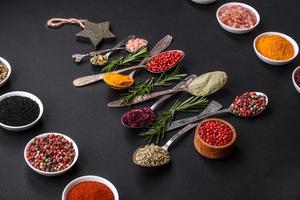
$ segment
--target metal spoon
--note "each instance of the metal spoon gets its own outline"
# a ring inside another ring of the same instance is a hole
[[[100,73],[102,74],[98,74],[81,77],[74,80],[73,83],[74,86],[79,87],[87,85],[98,81],[102,80],[106,73]],[[167,48],[168,48],[171,43],[173,39],[173,37],[169,35],[167,35],[159,41],[157,43],[150,52],[150,56],[156,55],[157,54],[163,51]],[[150,58],[145,58],[138,64],[141,65],[145,64],[148,60]],[[133,77],[136,71],[137,70],[133,70],[129,75],[131,77]],[[121,72],[120,70],[116,70],[115,73],[119,73]]]
[[[170,162],[171,158],[170,154],[168,150],[172,143],[173,143],[181,137],[186,133],[192,129],[196,126],[197,126],[197,123],[193,124],[190,124],[183,128],[166,142],[165,145],[161,146],[155,145],[157,149],[156,151],[151,154],[150,152],[146,155],[152,158],[149,159],[156,157],[161,157],[161,159],[159,161],[151,162],[151,164],[145,165],[142,164],[139,160],[137,156],[139,151],[140,151],[147,145],[143,145],[137,148],[133,154],[133,156],[132,158],[134,163],[142,167],[157,167],[165,165]]]
[[[179,120],[173,121],[170,125],[166,130],[167,131],[169,131],[183,126],[207,117],[224,113],[230,113],[236,116],[240,117],[242,116],[236,115],[236,114],[232,112],[231,107],[228,108],[214,112],[204,113],[206,114],[200,115],[202,114],[192,117],[190,117]],[[264,93],[258,92],[254,92],[258,95],[264,96],[266,99],[266,105],[267,107],[268,101],[268,97]],[[251,117],[257,116],[257,115],[262,113],[266,107],[264,108],[264,109],[252,116]]]
[[[122,99],[115,100],[108,103],[108,106],[111,107],[122,107],[130,105],[132,105],[146,101],[160,96],[169,94],[173,93],[182,92],[187,92],[191,94],[192,95],[196,95],[187,89],[189,85],[192,81],[190,81],[181,87],[177,88],[174,89],[174,88],[162,91],[150,93],[143,96],[137,96],[128,104],[124,105]],[[219,87],[214,90],[212,90],[208,93],[205,95],[207,96],[217,91],[223,87],[225,85],[226,81],[225,80]],[[224,72],[223,72],[221,73],[226,73]]]
[[[171,157],[169,152],[168,150],[172,144],[180,138],[186,133],[193,128],[199,124],[197,123],[192,123],[194,124],[189,124],[182,129],[173,136],[162,146],[155,146],[161,150],[157,152],[163,152],[165,156],[166,155],[169,155],[166,157],[170,159],[163,160],[166,162],[157,163],[160,165],[149,166],[145,166],[140,164],[138,160],[136,159],[136,155],[139,150],[145,146],[146,145],[143,145],[136,149],[136,150],[133,155],[133,162],[138,165],[144,167],[155,167],[164,165],[170,162]],[[222,105],[215,101],[211,101],[207,107],[202,111],[200,115],[203,115],[212,112],[214,112],[222,108]]]
[[[168,70],[169,70],[174,67],[183,59],[185,54],[184,53],[183,51],[179,50],[171,50],[167,52],[171,52],[174,51],[181,53],[182,55],[180,59],[175,63],[168,68],[164,70],[158,72],[154,71],[151,70],[147,64],[138,65],[126,68],[121,69],[119,70],[109,72],[111,73],[121,73],[134,70],[141,69],[143,68],[152,73],[162,73]],[[132,73],[128,75],[131,76],[129,77],[133,78],[134,73]],[[98,74],[98,76],[102,75],[104,77],[106,73],[101,73],[103,74]],[[154,56],[158,56],[156,55],[155,55],[151,57],[148,61],[152,59]],[[166,52],[161,52],[164,53]]]
[[[72,55],[72,58],[74,58],[74,61],[77,63],[81,62],[84,58],[93,56],[98,55],[105,53],[107,54],[103,55],[107,58],[111,55],[112,52],[123,49],[125,48],[120,48],[128,42],[128,40],[136,38],[135,37],[135,35],[131,34],[133,35],[130,35],[121,41],[115,46],[113,48],[104,50],[96,51],[85,54],[76,54]]]
[[[178,64],[184,57],[184,55],[185,55],[183,51],[179,50],[169,50],[171,51],[166,51],[169,52],[174,52],[174,51],[178,52],[183,55],[182,56],[178,61],[165,70],[159,71],[158,72],[151,70],[147,64],[143,65],[138,65],[126,68],[119,70],[117,70],[118,73],[122,73],[123,72],[135,70],[144,68],[150,72],[153,73],[162,73],[172,68]],[[154,57],[160,55],[158,54],[159,55],[155,55],[150,58],[149,58],[148,62],[149,61]],[[109,73],[116,73],[116,71],[112,71]],[[166,52],[162,52],[161,54],[166,53]]]
[[[166,95],[162,97],[153,104],[150,108],[150,109],[153,113],[155,117],[155,113],[154,112],[157,107],[162,103],[174,95],[175,94],[168,94],[170,95]],[[178,84],[173,87],[174,89],[183,86],[181,85],[185,85],[187,81],[191,81],[197,77],[197,75],[193,74],[187,77],[182,81],[178,83]],[[124,122],[124,118],[128,112],[129,112],[133,111],[131,110],[127,112],[122,115],[121,121],[124,126],[130,128],[142,128],[149,124],[150,123],[152,122],[148,122],[147,124],[143,124],[142,126],[138,127],[133,127],[128,125]]]

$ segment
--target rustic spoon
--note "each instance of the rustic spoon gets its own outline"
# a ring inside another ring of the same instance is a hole
[[[228,108],[214,112],[204,113],[206,114],[200,115],[202,114],[192,117],[190,117],[179,120],[173,121],[170,125],[166,130],[167,131],[169,131],[183,126],[207,117],[224,113],[230,113],[236,116],[240,117],[242,117],[232,112],[231,107],[228,107]],[[256,115],[250,116],[252,117],[256,116],[262,113],[265,109],[268,104],[268,97],[264,93],[258,92],[254,92],[258,95],[264,96],[266,99],[266,105],[263,110],[262,110],[258,113],[254,114]]]
[[[98,81],[102,80],[106,73],[100,73],[102,74],[98,74],[81,77],[74,80],[73,83],[74,86],[79,87],[87,85]],[[169,35],[167,35],[159,41],[157,43],[150,52],[151,57],[152,56],[157,54],[163,51],[167,48],[168,48],[171,43],[173,39],[173,37]],[[145,58],[138,64],[141,65],[145,64],[148,60],[150,58]],[[134,74],[135,74],[136,70],[134,70],[128,75],[133,78]],[[119,73],[122,71],[118,70],[117,70],[113,72],[115,73]]]
[[[141,150],[141,148],[145,147],[145,145],[143,145],[137,148],[133,154],[132,158],[134,163],[139,166],[144,167],[157,167],[165,165],[170,162],[171,158],[169,151],[168,151],[171,145],[186,133],[192,129],[198,124],[196,123],[194,124],[190,124],[188,125],[182,129],[168,140],[163,146],[157,146],[156,144],[156,147],[160,149],[160,151],[161,155],[163,151],[165,155],[168,155],[167,158],[160,163],[155,164],[151,165],[141,165],[137,159],[137,152]],[[155,155],[153,154],[149,156],[153,157]],[[154,152],[157,154],[158,152],[159,151]]]
[[[128,42],[128,40],[136,38],[135,37],[135,35],[131,34],[133,35],[130,35],[121,41],[115,46],[113,48],[104,50],[96,51],[85,54],[76,54],[72,55],[72,58],[74,58],[74,61],[77,63],[81,62],[84,58],[89,57],[95,56],[98,55],[105,53],[107,53],[103,56],[107,58],[111,55],[111,53],[115,51],[124,49],[125,48],[120,48]]]
[[[192,95],[196,96],[195,94],[188,90],[188,88],[189,84],[193,81],[188,81],[186,84],[178,88],[174,88],[162,91],[150,93],[143,96],[136,96],[132,101],[130,104],[124,105],[122,99],[115,100],[108,103],[108,107],[122,107],[130,105],[132,105],[146,101],[160,96],[169,94],[173,93],[182,92],[187,92],[191,94]],[[219,86],[219,88],[216,88],[205,95],[207,96],[218,91],[220,89],[225,85],[226,81]],[[221,72],[224,73],[226,72]]]

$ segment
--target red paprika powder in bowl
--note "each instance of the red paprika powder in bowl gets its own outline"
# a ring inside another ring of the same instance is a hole
[[[117,191],[115,187],[111,182],[104,178],[97,176],[89,175],[87,176],[83,176],[76,179],[70,182],[65,188],[62,195],[62,200],[96,200],[94,199],[101,200],[119,200],[119,196]]]
[[[236,140],[236,132],[233,126],[228,122],[224,120],[217,118],[211,118],[201,121],[195,130],[194,145],[199,154],[205,157],[213,159],[219,159],[228,156],[231,152],[235,144]]]

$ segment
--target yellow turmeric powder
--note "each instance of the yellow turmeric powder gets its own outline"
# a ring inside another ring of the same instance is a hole
[[[283,60],[287,60],[293,57],[294,55],[294,49],[292,44],[288,40],[283,37],[276,35],[266,35],[259,38],[256,44],[256,49],[264,56],[270,59],[274,60],[278,60],[282,61]]]
[[[129,87],[134,84],[134,79],[131,77],[127,75],[124,75],[116,73],[107,73],[104,77],[103,79],[105,83],[106,83],[114,88],[125,88]]]

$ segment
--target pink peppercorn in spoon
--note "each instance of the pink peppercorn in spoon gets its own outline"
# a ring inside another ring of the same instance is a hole
[[[130,71],[143,68],[147,69],[149,72],[154,73],[162,73],[174,67],[175,66],[184,58],[185,54],[183,51],[179,50],[169,50],[153,56],[150,58],[146,64],[147,65],[139,65],[130,67],[115,71],[110,72],[113,73],[122,73],[128,71]]]

